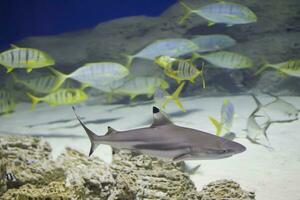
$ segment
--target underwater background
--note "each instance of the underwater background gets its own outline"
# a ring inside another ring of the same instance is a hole
[[[116,0],[107,1],[51,0],[7,1],[0,1],[0,66],[0,156],[1,164],[0,199],[30,199],[32,191],[38,198],[65,199],[225,199],[227,188],[236,188],[233,199],[299,200],[300,168],[300,136],[299,132],[300,88],[300,0],[272,0],[268,1],[248,0],[215,1],[211,0],[158,1]],[[246,152],[221,160],[194,160],[185,162],[188,170],[178,170],[177,166],[166,162],[159,163],[155,158],[122,153],[112,156],[110,146],[100,145],[92,157],[87,158],[90,148],[90,141],[73,113],[72,106],[86,125],[97,134],[105,135],[108,126],[118,130],[126,130],[149,126],[152,122],[152,106],[158,106],[175,124],[196,129],[238,142],[247,148]],[[167,175],[160,184],[161,177],[155,175],[161,170]],[[47,190],[48,183],[56,190],[52,193]],[[133,174],[131,178],[120,176],[114,174]],[[222,192],[209,187],[223,188]],[[160,186],[167,182],[166,188]],[[155,191],[155,184],[160,185]]]

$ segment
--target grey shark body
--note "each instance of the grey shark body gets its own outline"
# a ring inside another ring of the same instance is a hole
[[[86,127],[77,116],[78,119],[85,130],[91,142],[90,156],[99,144],[105,144],[109,145],[114,149],[123,149],[130,150],[136,153],[140,153],[152,156],[175,161],[190,160],[198,160],[217,159],[229,157],[235,154],[240,153],[246,150],[244,146],[238,143],[214,135],[190,128],[181,127],[174,124],[157,108],[153,106],[153,122],[150,127],[130,130],[126,131],[118,131],[108,126],[108,132],[103,136],[98,136]]]

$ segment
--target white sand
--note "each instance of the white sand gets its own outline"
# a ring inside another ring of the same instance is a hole
[[[212,181],[224,178],[232,179],[240,183],[244,189],[254,191],[258,200],[300,200],[300,194],[299,190],[300,180],[300,120],[291,123],[271,125],[268,131],[271,144],[274,150],[270,150],[264,147],[250,143],[248,140],[241,138],[235,139],[247,147],[247,151],[241,154],[226,159],[205,161],[189,161],[188,163],[192,165],[201,164],[200,172],[191,177],[199,189],[204,185]],[[0,117],[0,133],[19,133],[26,134],[31,133],[43,135],[70,135],[83,136],[83,138],[44,138],[53,146],[53,154],[55,158],[67,145],[73,147],[88,153],[90,146],[89,142],[83,130],[80,126],[73,128],[61,128],[64,126],[71,126],[79,124],[75,119],[70,106],[52,108],[44,104],[38,106],[37,110],[29,111],[30,104],[19,104],[17,111],[13,114]],[[209,121],[208,116],[220,117],[220,109],[224,98],[230,99],[235,107],[237,114],[232,131],[236,133],[242,138],[245,134],[246,122],[248,115],[252,112],[255,107],[252,97],[246,96],[234,96],[236,97],[212,98],[200,98],[195,97],[182,100],[184,105],[187,110],[198,110],[181,116],[175,115],[172,119],[176,124],[206,131],[214,133],[215,129]],[[150,123],[152,116],[151,112],[152,108],[152,104],[148,104],[135,107],[124,107],[103,105],[95,106],[85,106],[78,108],[78,112],[81,116],[85,117],[85,121],[96,120],[108,118],[121,118],[114,121],[101,124],[89,124],[88,126],[97,133],[105,134],[108,125],[120,130],[145,126],[147,122]],[[96,150],[95,154],[101,156],[106,162],[110,161],[110,148],[106,146],[102,146]],[[300,97],[285,97],[284,99],[293,104],[300,109]],[[50,124],[45,124],[30,128],[28,125],[39,124],[57,120],[64,120],[66,119],[73,119],[73,121]],[[170,104],[166,112],[170,113],[178,111],[176,105]],[[263,102],[268,102],[273,99],[264,95],[258,98]]]

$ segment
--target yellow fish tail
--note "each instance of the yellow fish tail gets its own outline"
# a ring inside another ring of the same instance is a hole
[[[197,59],[202,57],[202,55],[198,53],[194,53],[196,52],[192,53],[192,57],[191,60],[192,62]]]
[[[221,135],[222,127],[222,125],[219,121],[212,117],[209,117],[209,118],[212,123],[216,128],[216,135],[219,136]]]
[[[41,98],[36,97],[29,93],[26,93],[28,97],[29,96],[31,98],[32,102],[32,109],[34,109],[37,103],[41,101]]]
[[[205,65],[203,61],[201,68],[202,66],[200,73],[199,71],[199,76],[201,76],[202,82],[202,87],[205,88],[206,88],[206,84],[204,74],[204,67]]]
[[[257,76],[258,75],[269,67],[269,65],[268,64],[264,64],[261,68],[254,73],[254,76]]]
[[[81,83],[81,85],[79,89],[83,91],[87,88],[90,87],[90,84],[85,83]]]
[[[171,99],[167,98],[169,99],[165,99],[167,100],[162,104],[162,108],[165,109],[166,109],[167,104],[169,103]]]
[[[22,81],[17,78],[17,76],[13,73],[12,72],[12,77],[14,81],[14,82],[18,83],[22,83]]]
[[[48,68],[54,75],[58,77],[59,81],[57,81],[53,87],[54,88],[53,91],[59,88],[64,82],[68,77],[68,75],[62,73],[52,67],[48,67]]]
[[[12,67],[6,67],[7,69],[7,73],[8,73],[12,72],[14,68]]]
[[[254,76],[258,75],[259,74],[265,70],[269,67],[269,65],[268,61],[264,58],[262,58],[263,64],[260,69],[255,72]]]
[[[184,1],[179,1],[179,2],[183,7],[185,11],[185,14],[179,19],[178,24],[182,25],[187,19],[189,17],[193,10],[188,6],[184,3],[182,2]]]
[[[123,53],[124,54],[120,54],[126,58],[126,62],[125,67],[129,69],[131,65],[134,58],[134,56]]]
[[[184,112],[186,112],[186,111],[179,99],[179,95],[181,92],[185,84],[185,82],[181,83],[180,85],[171,96],[172,99],[179,108]]]

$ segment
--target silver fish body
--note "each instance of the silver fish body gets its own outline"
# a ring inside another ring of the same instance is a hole
[[[237,53],[226,51],[217,51],[219,52],[214,52],[206,54],[195,54],[194,57],[197,58],[201,58],[218,67],[232,69],[239,69],[248,68],[252,67],[253,63],[251,59],[246,56]]]
[[[195,36],[192,40],[199,48],[200,49],[196,52],[206,52],[215,51],[227,48],[235,45],[236,43],[236,41],[232,38],[230,36],[218,34],[213,34],[209,35],[203,35]]]
[[[257,21],[257,18],[255,14],[248,8],[242,5],[234,3],[224,2],[219,2],[217,3],[210,4],[208,5],[203,7],[198,10],[194,11],[196,13],[212,22],[217,23],[224,23],[230,25],[239,24],[243,24],[252,23]]]

